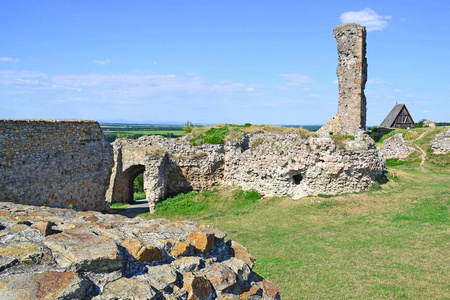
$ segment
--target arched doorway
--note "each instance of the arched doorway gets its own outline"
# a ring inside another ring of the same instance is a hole
[[[131,203],[130,204],[134,203],[134,192],[135,188],[134,184],[135,180],[139,175],[144,173],[145,169],[145,166],[141,165],[136,165],[131,167],[127,170],[128,186],[128,192],[127,203]]]

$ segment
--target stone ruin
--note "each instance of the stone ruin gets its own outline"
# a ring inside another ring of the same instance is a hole
[[[371,186],[384,167],[384,161],[381,152],[377,150],[372,139],[364,134],[366,123],[366,101],[364,90],[367,77],[366,42],[366,28],[357,24],[348,24],[334,28],[334,34],[337,41],[339,58],[337,73],[339,81],[339,100],[338,113],[317,132],[318,137],[306,137],[299,134],[245,134],[235,141],[229,141],[224,145],[211,145],[191,146],[187,138],[173,140],[160,137],[143,137],[136,141],[128,140],[118,140],[113,143],[115,164],[107,197],[110,202],[132,202],[133,189],[132,184],[138,174],[144,173],[144,186],[151,212],[157,202],[171,195],[192,190],[210,189],[218,184],[242,186],[245,190],[254,189],[267,195],[289,195],[295,199],[320,193],[331,194],[363,190]]]
[[[337,72],[339,87],[339,96],[338,113],[321,128],[319,129],[318,134],[324,135],[340,133],[345,134],[354,135],[366,129],[366,99],[364,93],[365,86],[367,79],[366,39],[366,27],[353,23],[337,27],[333,30],[337,43],[339,60],[337,68]]]
[[[361,25],[349,24],[333,30],[338,43],[339,108],[337,115],[322,128],[317,136],[294,133],[280,134],[258,133],[243,133],[221,145],[191,146],[189,136],[177,139],[149,136],[134,140],[121,139],[114,142],[112,147],[105,141],[98,123],[93,121],[21,120],[0,120],[0,299],[23,299],[31,295],[52,299],[185,299],[280,299],[280,289],[253,272],[254,259],[245,247],[233,241],[224,241],[225,234],[218,229],[189,222],[173,222],[163,219],[145,221],[97,212],[106,208],[104,198],[112,202],[132,202],[133,180],[142,172],[150,211],[154,211],[155,204],[168,196],[187,191],[211,189],[218,184],[240,186],[246,190],[255,189],[267,195],[288,195],[297,198],[318,193],[331,194],[363,190],[371,186],[384,167],[383,157],[370,138],[362,133],[365,127],[366,104],[363,90],[366,81],[365,30]]]
[[[95,121],[83,121],[79,120],[69,121],[47,120],[0,120],[0,201],[9,201],[26,204],[59,207],[70,207],[83,210],[103,210],[107,208],[104,201],[113,162],[112,147],[105,140],[99,124]]]
[[[382,148],[383,154],[385,159],[393,158],[404,159],[416,152],[419,153],[420,151],[413,146],[409,141],[405,141],[402,133],[399,133],[383,141]]]
[[[432,149],[434,154],[444,154],[450,152],[450,129],[448,130],[440,133],[436,135],[436,137],[431,141],[430,142],[431,149]]]
[[[151,213],[157,202],[169,196],[193,190],[206,190],[218,185],[242,186],[244,190],[254,189],[266,195],[289,195],[295,199],[314,194],[333,194],[357,191],[369,188],[384,168],[381,152],[376,148],[372,139],[366,135],[357,135],[354,140],[334,140],[330,137],[303,136],[299,133],[278,134],[257,133],[253,134],[243,134],[242,138],[219,145],[205,145],[194,146],[189,143],[189,137],[171,139],[158,136],[145,136],[135,140],[120,139],[113,142],[115,164],[111,178],[110,188],[107,193],[107,200],[111,202],[132,202],[133,182],[138,174],[144,173],[144,187]]]
[[[145,220],[94,211],[105,209],[105,195],[113,163],[112,147],[105,141],[98,123],[94,121],[0,120],[0,299],[20,300],[25,299],[93,299],[101,300],[114,299],[165,299],[176,300],[199,299],[280,299],[280,289],[254,272],[255,259],[244,246],[231,240],[225,241],[226,234],[213,227],[190,222],[171,222],[165,219]],[[123,152],[130,160],[124,164],[133,167],[128,174],[132,176],[140,168],[130,164],[145,163],[146,168],[155,160],[148,172],[157,183],[162,159],[168,158],[157,149],[150,147],[133,153]],[[174,192],[185,187],[175,171],[170,177],[176,185],[167,189]],[[138,161],[141,156],[147,157],[145,161]],[[197,179],[204,174],[196,173]]]

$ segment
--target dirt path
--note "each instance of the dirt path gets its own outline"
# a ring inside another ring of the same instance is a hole
[[[421,161],[420,166],[422,173],[424,170],[424,165],[426,157],[426,153],[421,147],[416,144],[414,145],[420,150],[421,154]],[[419,137],[412,141],[414,142],[423,138],[428,132],[429,131],[424,131]]]
[[[148,202],[145,198],[141,200],[137,200],[134,204],[129,205],[126,209],[116,210],[111,210],[117,213],[123,215],[129,218],[133,218],[137,216],[139,214],[144,213],[149,211],[149,207]]]

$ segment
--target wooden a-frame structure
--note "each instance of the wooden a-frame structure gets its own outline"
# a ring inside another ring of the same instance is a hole
[[[415,124],[408,110],[407,109],[405,104],[396,104],[389,114],[387,116],[380,125],[380,127],[393,128],[409,128],[415,125]]]

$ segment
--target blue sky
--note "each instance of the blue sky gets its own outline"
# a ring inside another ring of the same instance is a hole
[[[108,0],[46,1],[2,0],[0,6],[0,118],[92,119],[97,120],[122,120],[138,122],[191,121],[195,124],[221,123],[288,124],[323,124],[337,112],[338,92],[336,69],[338,60],[333,28],[347,22],[355,22],[367,26],[368,81],[365,89],[368,105],[367,125],[379,125],[396,102],[405,103],[416,122],[424,118],[439,121],[450,121],[450,1],[383,0],[371,1],[328,1],[202,0],[196,1],[182,0],[122,1]]]

